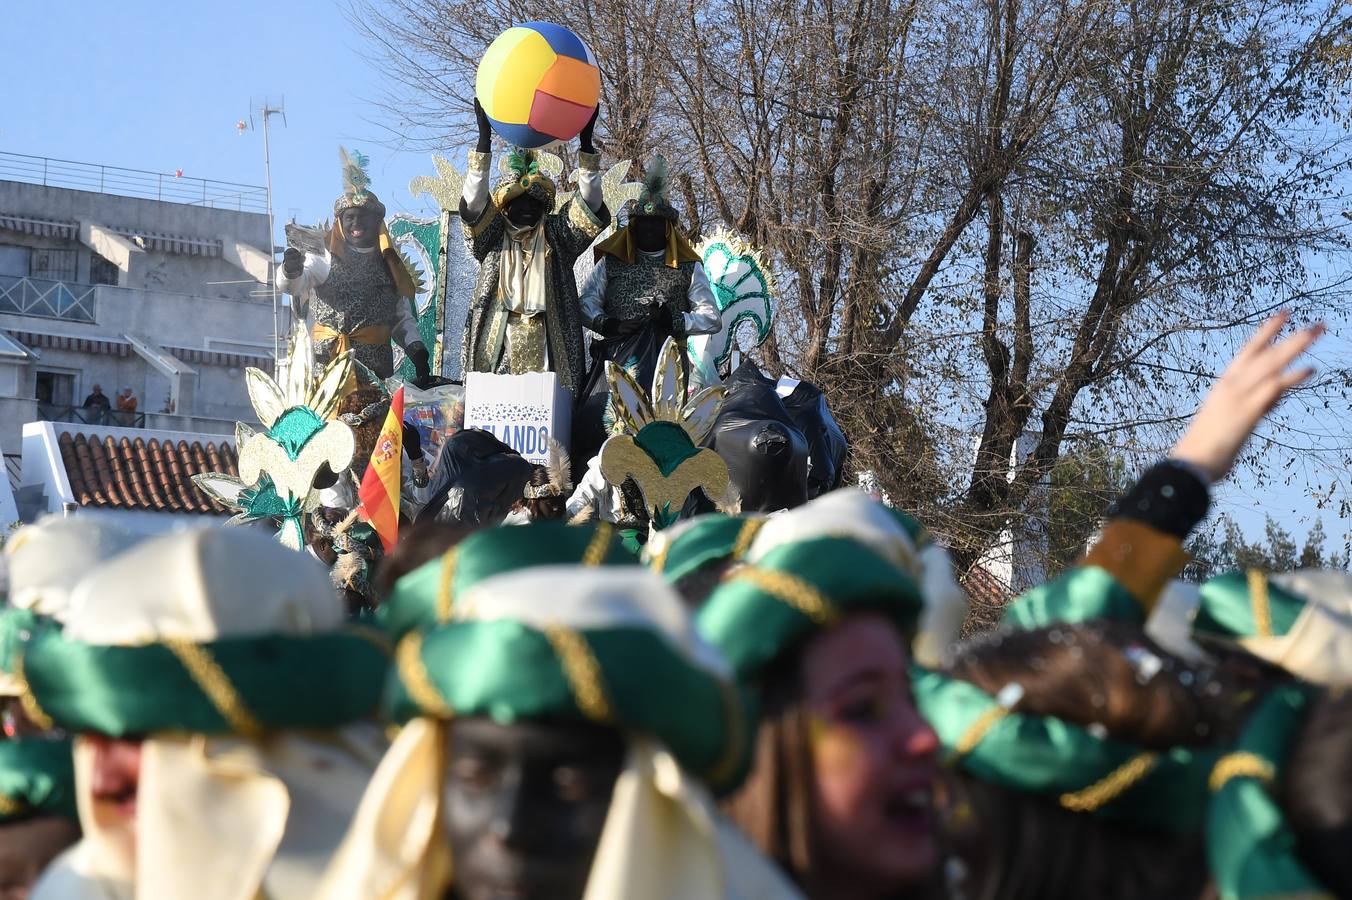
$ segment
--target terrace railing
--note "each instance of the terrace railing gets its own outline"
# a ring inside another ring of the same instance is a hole
[[[183,176],[176,173],[161,173],[0,151],[0,179],[147,199],[253,212],[267,212],[266,189],[260,186]]]

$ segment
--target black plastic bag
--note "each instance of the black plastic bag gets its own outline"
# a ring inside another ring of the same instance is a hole
[[[466,429],[457,432],[443,443],[430,479],[431,498],[419,513],[417,521],[437,521],[468,525],[488,526],[499,525],[520,498],[533,470],[532,464],[489,432],[477,429]]]
[[[776,383],[765,377],[751,361],[742,364],[726,382],[727,396],[710,438],[710,445],[727,463],[732,482],[740,492],[743,512],[768,512],[803,505],[807,500],[808,443],[776,392]]]
[[[848,450],[848,442],[842,430],[832,416],[823,393],[817,386],[801,380],[782,402],[807,440],[809,449],[808,478],[808,497],[811,499],[839,487],[843,477],[844,464]]]

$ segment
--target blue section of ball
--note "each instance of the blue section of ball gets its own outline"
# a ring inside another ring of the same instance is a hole
[[[528,149],[535,149],[554,142],[554,138],[537,131],[525,124],[514,124],[506,123],[490,118],[490,122],[496,132],[509,143],[515,146]]]
[[[546,22],[528,22],[519,27],[533,29],[542,35],[556,53],[594,64],[594,60],[581,40],[571,31],[554,23]]]

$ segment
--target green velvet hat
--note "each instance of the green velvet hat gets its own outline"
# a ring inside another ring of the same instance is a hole
[[[824,537],[776,546],[752,564],[740,568],[712,593],[696,617],[699,631],[726,656],[740,680],[754,682],[777,659],[790,652],[815,631],[832,625],[848,612],[878,611],[892,618],[904,635],[912,636],[923,602],[915,580],[863,544],[847,538]]]
[[[1139,624],[1143,621],[1140,604],[1123,585],[1106,570],[1098,566],[1086,565],[1074,567],[1051,581],[1023,593],[1008,604],[1002,615],[1001,624],[1023,630],[1029,630],[1056,623],[1077,623],[1097,619],[1108,619]]]
[[[1352,574],[1331,570],[1308,570],[1271,574],[1255,570],[1222,574],[1205,582],[1200,589],[1200,600],[1191,622],[1191,636],[1203,647],[1222,647],[1243,652],[1309,682],[1330,687],[1352,686]]]
[[[562,565],[599,566],[637,566],[638,558],[624,546],[620,533],[611,523],[599,522],[572,526],[555,520],[516,526],[502,526],[474,532],[441,556],[400,578],[386,603],[377,611],[377,620],[395,638],[417,628],[450,621],[456,598],[486,578],[533,567]]]
[[[735,789],[749,768],[754,721],[745,695],[736,685],[726,662],[696,634],[678,596],[655,575],[636,565],[581,569],[574,565],[539,566],[486,579],[457,598],[451,621],[424,631],[410,631],[400,642],[384,701],[390,720],[487,716],[503,724],[525,719],[580,719],[655,738],[673,754],[686,771],[705,780],[717,793]]]
[[[645,557],[651,569],[661,575],[669,583],[673,583],[710,565],[725,561],[742,561],[767,518],[711,513],[680,523],[655,535],[645,549]]]
[[[1323,887],[1299,860],[1296,851],[1296,839],[1273,794],[1293,738],[1302,723],[1310,697],[1306,688],[1285,684],[1272,690],[1258,705],[1232,751],[1218,761],[1210,778],[1212,797],[1207,816],[1207,856],[1220,900],[1256,900],[1281,897],[1333,900],[1334,894]]]
[[[39,630],[49,628],[59,629],[59,625],[53,620],[27,609],[5,608],[0,611],[0,696],[23,697],[24,685],[15,675],[15,666],[21,656],[24,644]]]
[[[920,522],[903,511],[890,507],[856,488],[843,488],[825,493],[802,506],[770,517],[759,531],[745,557],[753,564],[779,545],[827,537],[853,539],[902,571],[916,586],[924,604],[915,628],[911,651],[917,662],[938,668],[948,661],[960,637],[969,602],[968,595],[957,582],[949,555]]]
[[[1221,753],[1219,749],[1181,747],[1162,752],[1145,750],[1056,717],[1031,715],[1015,711],[1024,692],[1015,682],[994,697],[971,683],[914,667],[910,682],[918,710],[934,729],[949,763],[988,783],[1027,793],[1047,795],[1065,809],[1181,834],[1195,834],[1202,825],[1206,808],[1208,774]]]
[[[77,820],[72,749],[70,739],[47,739],[35,737],[0,741],[0,824],[34,816],[51,815]]]
[[[1199,638],[1231,642],[1254,637],[1279,637],[1287,635],[1308,604],[1308,599],[1285,589],[1259,570],[1225,572],[1206,581],[1201,588],[1201,601],[1193,621],[1193,635]]]
[[[253,737],[283,729],[331,729],[375,714],[391,650],[379,630],[346,625],[345,609],[321,565],[284,547],[253,529],[205,529],[156,537],[91,571],[71,594],[71,614],[63,629],[40,628],[24,643],[12,666],[24,686],[25,711],[37,725],[121,737],[161,733],[235,734]]]

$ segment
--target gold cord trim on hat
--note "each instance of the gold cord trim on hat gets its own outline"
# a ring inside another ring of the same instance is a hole
[[[1059,801],[1062,807],[1074,812],[1093,812],[1115,799],[1141,780],[1155,767],[1159,754],[1152,752],[1142,752],[1134,757],[1094,784],[1079,791],[1061,794]]]
[[[1275,769],[1271,762],[1258,755],[1251,752],[1240,751],[1227,754],[1217,761],[1210,775],[1208,785],[1211,792],[1218,792],[1233,778],[1252,778],[1267,784],[1275,780]]]
[[[544,631],[559,660],[565,676],[570,684],[575,701],[586,717],[597,723],[605,724],[612,723],[615,719],[602,679],[599,664],[587,640],[576,630],[560,625],[550,625]]]
[[[664,540],[661,548],[657,554],[650,562],[650,569],[655,573],[659,574],[663,572],[672,542],[671,540]]]
[[[398,674],[411,698],[420,709],[429,714],[446,719],[452,718],[454,713],[428,675],[421,657],[422,635],[417,632],[412,632],[399,643],[396,652],[396,663]]]
[[[829,600],[814,587],[802,579],[784,572],[750,566],[737,571],[730,580],[748,582],[806,616],[816,625],[829,625],[839,619],[839,612]]]
[[[18,682],[20,703],[26,717],[35,725],[44,730],[52,730],[55,726],[54,721],[45,712],[38,703],[26,679],[24,671],[24,658],[22,652],[16,652],[12,665],[14,679]]]
[[[0,793],[0,816],[9,817],[17,816],[28,809],[27,804]]]
[[[741,760],[746,739],[746,732],[740,695],[735,685],[718,678],[718,685],[722,700],[726,729],[723,750],[713,764],[706,771],[706,782],[715,787],[720,787],[730,781]]]
[[[581,558],[581,565],[590,567],[599,565],[603,561],[607,554],[613,533],[613,526],[609,523],[603,522],[598,524],[592,537]]]
[[[946,760],[950,766],[957,763],[960,759],[968,754],[979,744],[994,725],[1009,714],[1010,710],[1003,706],[993,706],[981,713],[964,732],[956,743],[953,750]]]
[[[1265,573],[1257,569],[1248,569],[1247,574],[1249,593],[1255,628],[1255,637],[1270,637],[1272,633],[1270,603],[1268,583]]]
[[[443,554],[436,606],[436,621],[443,624],[450,621],[453,607],[452,583],[456,566],[457,547],[452,547]]]
[[[345,632],[362,639],[378,649],[381,653],[387,657],[393,656],[394,646],[385,632],[378,628],[363,624],[351,623],[344,627]]]
[[[236,732],[248,735],[257,735],[264,730],[262,725],[248,709],[223,670],[206,649],[200,645],[180,638],[165,638],[164,644],[182,664],[194,682],[206,695],[212,704]]]
[[[747,520],[740,529],[734,543],[731,554],[731,560],[738,561],[745,557],[757,535],[767,520],[762,518],[753,518]]]

